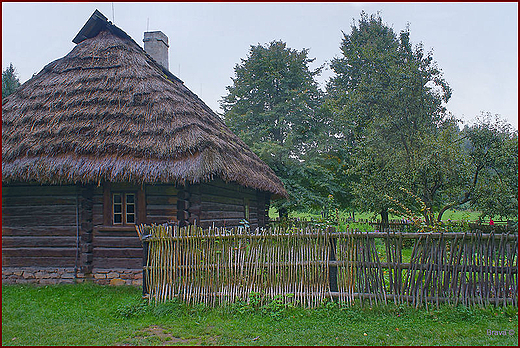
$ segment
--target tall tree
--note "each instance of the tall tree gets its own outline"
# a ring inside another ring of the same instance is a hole
[[[343,34],[341,49],[342,56],[332,60],[331,67],[335,74],[327,85],[328,98],[327,104],[334,114],[334,127],[345,141],[345,145],[353,155],[354,161],[351,171],[360,179],[353,186],[353,192],[357,198],[358,205],[364,210],[380,213],[383,221],[387,221],[389,203],[385,195],[400,196],[399,187],[406,187],[426,198],[430,183],[420,182],[432,167],[424,164],[425,149],[432,146],[432,140],[442,136],[444,129],[456,122],[446,114],[445,105],[451,95],[451,90],[434,61],[431,52],[425,54],[421,44],[411,46],[409,28],[397,34],[383,22],[379,15],[368,15],[363,12],[358,23],[352,25],[350,34]]]
[[[228,94],[220,101],[226,124],[242,139],[271,167],[284,183],[290,196],[289,201],[277,202],[277,206],[283,215],[288,209],[309,206],[322,206],[327,200],[328,194],[335,194],[334,168],[327,169],[325,164],[327,156],[323,150],[323,145],[320,141],[324,127],[323,114],[319,110],[321,94],[315,79],[321,72],[321,67],[313,70],[309,66],[314,60],[309,58],[307,48],[300,51],[289,48],[283,41],[274,41],[265,46],[261,45],[251,46],[248,57],[235,66],[235,74],[232,85],[227,87]]]
[[[2,72],[2,99],[13,93],[17,88],[21,85],[17,75],[16,70],[12,64],[11,62],[9,66]]]
[[[459,135],[459,143],[464,155],[460,162],[462,167],[459,173],[460,184],[455,186],[453,190],[446,193],[448,198],[438,214],[439,221],[444,212],[448,209],[468,203],[474,208],[482,212],[482,216],[499,216],[507,218],[518,218],[518,132],[498,116],[490,113],[482,113],[475,124],[464,128]]]

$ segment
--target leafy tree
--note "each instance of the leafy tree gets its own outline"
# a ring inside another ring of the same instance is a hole
[[[2,72],[2,99],[13,93],[17,88],[21,85],[17,75],[16,70],[12,64],[11,62],[9,66]]]
[[[364,210],[380,213],[383,221],[388,221],[388,210],[390,203],[384,195],[397,196],[403,194],[397,188],[406,187],[426,198],[431,184],[420,181],[436,167],[430,164],[425,165],[425,156],[432,153],[427,151],[441,141],[446,129],[452,127],[455,121],[446,114],[445,105],[451,95],[451,90],[434,61],[431,52],[426,54],[420,44],[413,47],[409,39],[410,33],[408,28],[396,35],[392,29],[383,23],[379,15],[368,16],[363,11],[358,23],[352,25],[350,34],[343,33],[343,39],[340,47],[342,56],[332,60],[331,67],[335,74],[327,85],[328,99],[326,103],[333,116],[333,125],[354,160],[350,172],[359,179],[353,184],[353,193],[359,206]],[[425,199],[426,203],[431,205],[434,201]]]
[[[320,102],[322,94],[315,79],[321,72],[321,67],[312,71],[308,65],[315,59],[309,59],[307,48],[300,51],[289,48],[283,41],[273,41],[265,46],[261,45],[251,46],[248,57],[235,66],[235,74],[232,85],[227,87],[228,94],[220,101],[226,124],[267,163],[282,180],[290,196],[289,201],[275,202],[282,215],[292,208],[325,205],[329,194],[334,194],[340,189],[335,178],[334,167],[327,168],[330,160],[325,143],[321,143],[326,126],[323,114],[320,110]]]
[[[518,218],[518,132],[511,127],[508,123],[489,113],[482,113],[474,125],[465,127],[460,134],[460,143],[464,156],[460,161],[461,165],[460,174],[460,184],[456,185],[449,198],[438,214],[438,221],[446,210],[468,203],[474,208],[482,212],[483,217],[501,216],[507,218]]]
[[[456,208],[466,204],[482,212],[481,217],[501,216],[507,218],[517,218],[518,204],[518,132],[497,116],[493,116],[489,113],[483,113],[474,125],[465,127],[461,132],[457,127],[445,129],[441,135],[431,140],[429,146],[425,146],[421,165],[423,166],[422,179],[417,181],[425,186],[425,200],[415,196],[404,188],[400,188],[409,199],[388,197],[390,201],[397,202],[397,208],[408,208],[407,215],[416,211],[420,211],[425,219],[431,226],[435,226],[433,219],[436,212],[436,220],[441,221],[443,214],[449,209]]]

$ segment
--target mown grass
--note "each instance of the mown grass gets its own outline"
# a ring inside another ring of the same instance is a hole
[[[393,304],[373,306],[356,304],[348,307],[329,302],[316,309],[306,309],[291,307],[279,301],[274,301],[264,306],[242,303],[214,308],[199,306],[189,306],[174,302],[158,305],[148,305],[141,300],[140,289],[131,287],[106,287],[90,284],[48,286],[2,285],[2,345],[230,345],[483,345],[516,345],[518,338],[518,307],[465,308],[445,305],[428,311],[403,305],[399,306]],[[504,331],[506,335],[489,335],[487,330]]]
[[[447,210],[442,217],[442,221],[469,221],[473,222],[477,221],[481,213],[477,211],[467,210]],[[319,219],[321,216],[319,211],[308,210],[306,211],[296,211],[290,212],[289,217],[294,218],[311,219],[309,218]],[[380,216],[372,213],[360,213],[356,212],[355,215],[356,220],[380,220]],[[345,219],[351,216],[349,211],[339,211],[338,215],[340,219]],[[276,218],[278,215],[275,208],[271,207],[269,213],[270,218]],[[398,220],[402,217],[390,214],[388,219],[394,220]],[[499,216],[492,218],[497,221],[501,221]]]

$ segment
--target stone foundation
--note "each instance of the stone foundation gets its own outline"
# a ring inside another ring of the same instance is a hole
[[[58,268],[12,267],[2,267],[2,284],[39,284],[43,285],[56,284],[70,284],[90,281],[102,285],[113,285],[115,286],[122,285],[142,286],[142,270],[124,269],[93,269],[92,273],[88,274],[79,272],[75,275],[74,268]]]
[[[94,268],[91,276],[92,276],[94,282],[103,285],[127,285],[142,286],[143,270],[123,269],[98,269]]]

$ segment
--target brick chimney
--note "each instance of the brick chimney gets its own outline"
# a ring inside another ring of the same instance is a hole
[[[143,41],[144,43],[144,49],[155,61],[161,65],[166,69],[169,70],[168,53],[168,49],[169,47],[168,42],[168,38],[165,34],[160,31],[154,31],[150,32],[145,32]]]

